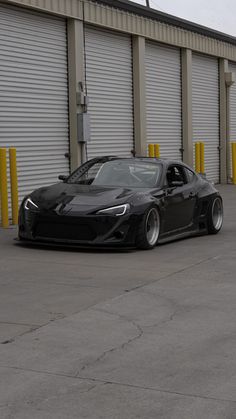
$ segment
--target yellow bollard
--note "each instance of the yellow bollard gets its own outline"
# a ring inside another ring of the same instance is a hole
[[[5,228],[9,226],[8,209],[8,200],[7,179],[7,166],[6,153],[6,149],[4,148],[0,148],[0,189],[1,205],[1,209],[2,227],[4,227]]]
[[[154,146],[154,144],[148,144],[148,153],[149,157],[155,157]]]
[[[200,144],[201,143],[197,142],[195,144],[195,169],[197,173],[200,173],[201,171],[201,157],[200,148]]]
[[[154,153],[156,158],[159,158],[160,156],[160,148],[159,144],[154,144]]]
[[[204,143],[202,142],[200,142],[200,173],[205,173],[205,150]]]
[[[231,143],[232,151],[232,181],[235,186],[236,184],[236,143]]]
[[[16,150],[15,148],[10,148],[9,151],[10,171],[11,191],[12,214],[12,223],[14,224],[18,224],[18,190],[17,171]]]

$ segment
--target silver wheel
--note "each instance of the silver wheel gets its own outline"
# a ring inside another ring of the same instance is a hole
[[[218,231],[221,229],[223,221],[223,209],[222,202],[220,198],[216,198],[213,203],[212,206],[212,223],[214,228]]]
[[[148,213],[146,219],[146,223],[145,227],[146,233],[146,239],[148,243],[150,246],[154,246],[158,240],[160,228],[160,219],[158,211],[156,208],[151,208]]]

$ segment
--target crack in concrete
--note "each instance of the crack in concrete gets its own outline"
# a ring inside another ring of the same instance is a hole
[[[137,329],[138,333],[137,335],[118,345],[112,348],[105,351],[94,360],[89,362],[81,367],[77,372],[76,371],[75,378],[79,374],[84,371],[88,368],[95,365],[96,364],[104,359],[107,355],[119,350],[123,350],[124,348],[132,343],[137,340],[140,339],[143,334],[143,331],[139,324],[138,324],[133,320],[119,314],[103,310],[98,310],[92,310],[116,316],[117,317],[130,323]]]
[[[9,343],[15,342],[17,339],[25,335],[26,334],[31,333],[49,325],[54,322],[58,320],[62,320],[70,317],[87,311],[88,310],[92,309],[99,303],[97,300],[96,302],[85,308],[81,310],[76,311],[69,314],[57,313],[50,313],[53,314],[59,314],[59,316],[55,318],[51,319],[47,322],[41,325],[34,325],[34,327],[30,330],[16,336],[15,337],[3,342],[0,342],[0,344]],[[109,300],[115,298],[125,295],[125,292],[120,292],[122,293],[115,297],[109,297],[105,300],[102,302],[104,303]],[[7,324],[9,323],[7,322],[2,322]]]
[[[146,330],[146,329],[155,327],[160,326],[173,320],[174,318],[178,313],[184,312],[186,311],[185,307],[184,309],[172,299],[166,297],[159,294],[155,294],[141,290],[137,292],[140,292],[154,298],[154,300],[156,296],[163,300],[167,301],[168,305],[169,303],[173,310],[173,312],[172,313],[168,315],[168,317],[153,324],[147,325],[142,325],[142,331],[144,335]],[[141,328],[140,324],[136,320],[129,317],[129,318],[119,314],[120,313],[115,313],[111,311],[102,309],[98,309],[94,308],[93,310],[114,315],[116,315],[122,319],[125,319],[134,322],[136,326],[138,326]],[[115,298],[120,298],[124,296],[122,295]],[[171,307],[170,310],[171,312]]]
[[[114,298],[120,297],[124,295],[128,292],[139,291],[144,292],[143,288],[149,285],[151,285],[161,281],[177,274],[185,271],[208,261],[214,259],[220,255],[216,256],[215,256],[204,259],[201,260],[182,269],[163,276],[161,278],[146,282],[143,284],[125,291]],[[96,306],[98,304],[96,301],[96,303],[82,310],[81,310],[71,313],[68,315],[60,313],[60,318],[50,319],[48,322],[38,326],[34,327],[28,331],[22,333],[13,338],[9,339],[5,341],[1,342],[1,344],[6,344],[15,342],[17,338],[19,338],[27,334],[31,333],[49,325],[49,324],[58,320],[64,319],[71,316],[75,315],[88,310]],[[111,313],[109,314],[113,314],[115,313]],[[113,298],[110,299],[113,300]]]
[[[98,386],[98,383],[96,383],[96,384],[93,385],[87,389],[83,391],[78,392],[81,394],[88,393]],[[99,384],[101,384],[105,385],[107,383],[99,383]]]
[[[182,312],[182,310],[180,309],[175,310],[172,314],[171,313],[167,319],[160,320],[159,322],[149,325],[145,326],[142,326],[146,328],[144,329],[148,329],[160,327],[172,321],[178,313]],[[145,331],[144,332],[145,334]]]

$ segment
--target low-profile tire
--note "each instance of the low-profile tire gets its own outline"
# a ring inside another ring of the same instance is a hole
[[[221,229],[223,222],[223,205],[222,200],[220,196],[216,196],[212,201],[209,206],[207,219],[207,223],[208,233],[211,234],[217,234]]]
[[[153,205],[146,210],[141,223],[138,230],[136,238],[136,244],[137,248],[145,250],[149,249],[153,249],[156,245],[158,241],[160,230],[160,217],[159,212],[156,206]]]

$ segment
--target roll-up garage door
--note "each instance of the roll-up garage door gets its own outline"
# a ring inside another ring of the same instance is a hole
[[[180,49],[163,46],[155,43],[147,42],[146,45],[146,107],[147,129],[147,143],[159,143],[161,157],[182,160],[182,122],[181,99],[181,72]]]
[[[229,109],[230,107],[230,142],[236,142],[236,83],[234,83],[230,86],[229,90],[230,104]],[[229,70],[230,72],[234,72],[236,77],[236,63],[229,63]],[[230,146],[230,162],[229,160],[230,166],[230,175],[232,178],[232,163],[231,144]]]
[[[122,34],[86,27],[85,32],[86,73],[87,93],[89,98],[88,113],[90,114],[91,132],[91,140],[87,144],[88,158],[105,155],[131,156],[131,151],[134,147],[133,140],[133,97],[132,74],[132,60],[131,37]]]
[[[50,184],[57,181],[58,173],[69,173],[69,162],[65,155],[69,151],[68,128],[68,99],[67,76],[67,48],[66,25],[65,20],[38,13],[31,12],[17,8],[0,5],[0,147],[16,147],[18,160],[18,172],[20,197],[38,187]]]
[[[207,178],[217,183],[219,182],[220,167],[219,140],[219,83],[218,60],[212,57],[195,54],[193,54],[192,67],[192,103],[193,125],[193,142],[201,141],[205,143],[205,170]]]

